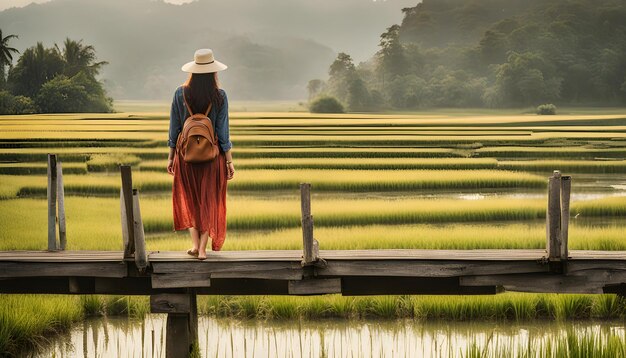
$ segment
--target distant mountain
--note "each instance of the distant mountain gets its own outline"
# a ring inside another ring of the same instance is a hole
[[[401,9],[404,5],[415,4],[417,0],[390,0],[386,1],[358,0],[230,0],[226,1],[204,0],[182,5],[175,5],[149,0],[54,0],[43,4],[32,4],[22,8],[13,8],[0,12],[0,26],[5,34],[17,34],[20,38],[11,44],[21,50],[34,45],[39,40],[49,47],[54,43],[61,44],[66,37],[94,45],[99,59],[108,61],[102,72],[109,94],[118,99],[170,99],[175,86],[185,80],[185,74],[180,71],[180,65],[191,60],[195,48],[213,47],[217,59],[229,65],[229,69],[219,74],[224,87],[238,99],[297,99],[306,97],[306,84],[310,78],[325,77],[329,64],[338,51],[352,52],[355,58],[364,58],[375,50],[379,35],[385,28],[402,17]]]

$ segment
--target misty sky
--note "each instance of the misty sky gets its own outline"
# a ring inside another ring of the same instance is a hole
[[[51,1],[49,0],[0,0],[0,11],[12,7],[22,7],[26,5],[34,2],[37,3],[41,3]],[[180,4],[189,2],[194,0],[165,0],[165,2],[176,4]]]

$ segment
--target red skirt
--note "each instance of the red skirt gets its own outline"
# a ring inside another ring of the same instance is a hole
[[[226,234],[226,207],[227,173],[225,153],[220,150],[218,156],[210,162],[193,164],[184,161],[179,151],[176,151],[173,161],[174,180],[172,190],[174,230],[183,230],[194,227],[201,232],[208,232],[212,242],[211,246],[213,251],[219,251],[224,243]]]

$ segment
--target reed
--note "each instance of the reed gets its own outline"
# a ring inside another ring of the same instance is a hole
[[[606,319],[604,312],[609,305],[613,319],[623,318],[626,314],[625,299],[614,295],[548,294],[506,293],[495,296],[406,296],[402,295],[390,296],[370,296],[366,297],[333,295],[304,297],[288,296],[202,296],[199,300],[199,313],[223,317],[289,320],[298,318],[305,319],[334,318],[357,319],[381,318],[386,319],[407,318],[421,320],[470,321],[525,321],[543,319],[556,320]]]

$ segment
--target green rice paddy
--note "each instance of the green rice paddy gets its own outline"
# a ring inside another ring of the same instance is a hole
[[[223,250],[301,249],[299,183],[312,183],[312,209],[315,220],[315,235],[322,249],[425,249],[544,248],[545,244],[545,192],[548,175],[555,169],[573,177],[573,194],[590,194],[589,198],[571,200],[570,249],[625,250],[626,214],[626,144],[626,115],[618,110],[605,114],[574,114],[550,116],[466,113],[439,113],[380,115],[314,115],[302,113],[231,113],[231,136],[236,175],[228,184],[228,235]],[[119,205],[119,163],[132,165],[134,185],[139,189],[148,250],[185,250],[190,243],[186,232],[173,233],[171,211],[171,177],[166,172],[168,118],[160,113],[119,113],[113,114],[0,116],[0,250],[39,249],[46,248],[46,153],[56,153],[63,164],[69,250],[122,250]],[[625,301],[614,295],[552,295],[507,293],[495,296],[275,297],[202,297],[199,303],[201,313],[240,318],[288,319],[351,318],[397,318],[456,320],[613,319],[625,318]],[[125,314],[140,316],[147,311],[146,298],[99,297],[15,296],[0,296],[0,354],[43,343],[47,334],[65,330],[86,315]],[[22,313],[33,307],[42,313],[33,318]]]

